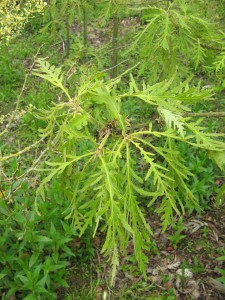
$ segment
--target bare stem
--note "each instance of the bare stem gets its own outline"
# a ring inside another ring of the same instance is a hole
[[[190,117],[209,117],[209,118],[211,117],[216,118],[225,117],[225,112],[204,112],[200,113],[186,113],[185,116]]]
[[[0,158],[0,162],[9,160],[9,159],[14,157],[18,157],[22,154],[27,152],[31,149],[35,147],[41,143],[41,142],[45,140],[45,138],[43,138],[39,140],[29,146],[24,148],[24,149],[21,150],[16,153],[11,154],[7,156],[1,157]]]

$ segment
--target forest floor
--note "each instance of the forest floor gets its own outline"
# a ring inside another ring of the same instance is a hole
[[[134,258],[133,251],[132,240],[128,248],[126,257],[122,259],[113,289],[107,285],[110,274],[110,266],[100,252],[102,240],[100,234],[92,241],[96,252],[94,260],[88,268],[82,268],[78,265],[74,265],[70,270],[68,276],[68,281],[70,285],[69,292],[73,294],[74,298],[67,299],[86,299],[93,299],[97,300],[104,299],[103,294],[108,299],[171,299],[186,300],[193,299],[216,300],[225,299],[225,289],[224,285],[216,280],[220,277],[219,269],[225,269],[225,261],[217,261],[218,257],[225,255],[225,204],[222,207],[209,209],[200,215],[197,214],[185,217],[180,228],[176,228],[175,232],[169,231],[162,233],[160,229],[160,219],[156,216],[149,217],[148,221],[152,228],[154,233],[154,246],[148,253],[149,261],[146,279],[141,275]],[[58,299],[64,299],[65,290],[59,290]],[[82,292],[83,297],[77,298],[77,295]],[[181,241],[177,244],[176,242],[180,237]]]

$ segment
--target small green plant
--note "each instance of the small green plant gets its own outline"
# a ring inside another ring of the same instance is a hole
[[[216,179],[216,174],[218,174],[217,167],[209,157],[206,152],[202,151],[197,151],[193,148],[189,148],[184,144],[179,144],[178,146],[182,154],[185,156],[187,163],[190,172],[194,174],[194,176],[190,178],[189,185],[191,190],[195,195],[198,200],[199,206],[192,205],[192,203],[187,207],[190,213],[196,210],[199,214],[204,209],[208,207],[211,198],[213,194],[219,193],[220,189],[215,185]]]
[[[207,238],[209,234],[209,227],[208,229],[205,225],[202,229],[202,234],[204,238]]]
[[[191,269],[192,272],[195,273],[203,273],[205,270],[205,266],[200,264],[200,263],[196,257],[193,257],[193,267]]]
[[[225,150],[225,144],[219,140],[219,135],[205,132],[205,128],[201,126],[201,120],[193,121],[189,118],[185,118],[185,114],[190,110],[186,103],[195,103],[204,97],[210,99],[210,91],[200,91],[199,87],[189,88],[190,78],[176,87],[172,86],[175,79],[176,74],[168,81],[164,81],[151,86],[144,84],[140,89],[131,74],[129,90],[121,94],[115,90],[121,78],[105,82],[97,75],[83,76],[74,96],[71,96],[65,84],[61,68],[57,68],[43,60],[39,60],[33,73],[38,76],[50,82],[61,90],[65,96],[65,100],[52,106],[49,110],[41,110],[37,116],[47,123],[46,128],[40,130],[41,138],[47,139],[48,147],[52,149],[49,159],[46,163],[48,168],[42,170],[48,174],[42,181],[37,192],[37,204],[41,197],[45,199],[45,191],[55,176],[59,181],[66,182],[64,188],[71,202],[71,210],[67,218],[72,217],[74,224],[82,236],[89,226],[93,228],[95,233],[100,225],[106,233],[106,237],[102,252],[111,257],[112,265],[112,281],[115,277],[116,271],[119,264],[119,253],[125,250],[130,238],[134,237],[134,251],[141,271],[145,272],[147,257],[144,253],[144,249],[149,249],[152,232],[146,221],[139,200],[148,196],[150,208],[160,198],[159,206],[156,211],[161,214],[163,231],[173,222],[173,213],[179,214],[185,211],[185,206],[191,203],[197,207],[197,199],[185,182],[193,175],[187,168],[176,146],[177,141],[205,150],[210,149],[212,155]],[[126,119],[132,117],[123,115],[121,107],[124,101],[130,97],[144,102],[146,106],[152,107],[161,117],[165,125],[162,131],[155,129],[153,123],[149,122],[143,130],[136,130]],[[180,233],[184,230],[181,218],[176,226],[177,232],[173,242],[177,245],[183,237]],[[143,166],[143,172],[139,175],[139,166],[137,159]]]
[[[188,264],[186,261],[187,260],[183,260],[181,265],[181,269],[179,269],[176,273],[177,281],[177,285],[179,281],[179,285],[183,288],[184,288],[187,282],[187,278],[190,277],[192,277],[192,274],[189,269]]]
[[[217,279],[219,281],[225,286],[225,268],[223,269],[218,268],[216,269],[222,276]],[[217,258],[217,261],[225,261],[225,256],[221,256]]]
[[[175,296],[172,288],[164,291],[164,290],[159,292],[158,290],[159,288],[152,283],[148,282],[146,282],[143,280],[139,280],[130,284],[125,284],[122,289],[113,293],[113,297],[115,294],[115,299],[126,300],[136,300],[140,299],[153,300],[153,299],[158,300],[175,300],[176,298]]]
[[[216,204],[218,207],[224,204],[225,202],[225,184],[223,184],[218,193],[216,197]]]
[[[104,291],[100,290],[99,292],[98,289],[98,282],[91,282],[89,286],[81,288],[81,290],[75,292],[71,292],[66,295],[64,299],[67,300],[95,300],[96,298],[97,297],[103,299]],[[106,296],[107,294],[105,290]]]
[[[181,216],[176,224],[175,223],[171,226],[174,232],[172,233],[174,234],[169,235],[168,238],[170,241],[172,246],[176,249],[182,240],[186,238],[186,235],[182,234],[187,228],[183,225],[183,219]]]
[[[0,266],[1,270],[0,277],[0,294],[2,299],[13,297],[17,299],[56,299],[56,289],[63,286],[68,286],[64,278],[67,266],[69,265],[71,258],[76,258],[76,249],[71,250],[70,242],[78,236],[75,228],[62,218],[62,213],[68,206],[62,195],[60,187],[56,181],[52,181],[52,188],[48,192],[49,201],[44,202],[39,206],[40,216],[37,215],[32,198],[34,196],[29,190],[27,183],[22,184],[18,192],[14,194],[13,201],[9,205],[1,193],[0,197],[0,209],[1,213],[0,220],[1,229],[0,250]],[[88,257],[86,252],[86,259]]]

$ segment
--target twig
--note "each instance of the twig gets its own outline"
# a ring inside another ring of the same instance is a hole
[[[100,72],[105,72],[115,68],[124,63],[129,60],[127,59],[123,61],[114,66],[107,68]]]
[[[225,117],[225,112],[202,112],[198,113],[185,113],[185,116],[190,117],[210,117],[208,118],[212,117],[216,118]]]
[[[42,157],[44,156],[48,149],[47,147],[44,151],[42,151],[38,158],[34,161],[31,167],[24,173],[18,177],[17,176],[17,180],[20,179],[25,176],[31,172],[35,170],[35,168],[39,162],[40,162]]]
[[[44,138],[43,138],[39,140],[29,146],[24,148],[24,149],[21,150],[16,153],[11,154],[7,156],[1,157],[0,158],[0,162],[5,161],[11,158],[16,157],[17,157],[33,148],[46,139]]]

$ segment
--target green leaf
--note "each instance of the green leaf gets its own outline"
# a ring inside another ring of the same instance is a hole
[[[132,183],[132,186],[137,193],[144,197],[151,197],[153,193],[151,192],[146,191],[140,187],[139,187]]]
[[[69,123],[68,126],[69,128],[70,126],[70,129],[80,130],[85,126],[87,125],[88,119],[88,115],[87,113],[83,113],[81,114],[76,114]]]
[[[225,152],[212,151],[208,151],[209,156],[217,165],[221,170],[224,170],[225,168]]]
[[[182,120],[181,122],[182,118],[181,115],[177,114],[174,113],[166,109],[159,107],[158,110],[160,114],[165,121],[169,129],[173,128],[175,129],[177,128],[179,134],[184,138],[184,126]]]
[[[29,280],[26,276],[20,275],[15,276],[17,277],[22,281],[24,285],[27,285],[29,282]]]
[[[39,254],[34,254],[30,257],[29,264],[29,268],[33,268],[32,267],[36,262],[39,256]]]
[[[35,241],[37,242],[41,242],[45,243],[48,242],[46,243],[50,242],[53,242],[52,239],[51,239],[48,237],[39,235],[35,237]]]
[[[70,101],[71,100],[72,100],[66,88],[64,87],[63,82],[63,76],[61,68],[56,68],[54,65],[52,66],[46,61],[43,59],[38,59],[36,64],[37,68],[35,69],[33,69],[32,74],[40,77],[44,79],[49,81],[49,82],[57,87],[58,87],[66,94]]]
[[[37,299],[35,295],[31,294],[27,295],[24,299],[25,300],[36,300]]]
[[[221,256],[215,259],[218,261],[225,261],[225,256]]]
[[[224,183],[217,194],[216,199],[216,205],[219,206],[223,205],[223,204],[225,201],[225,185]]]
[[[0,280],[4,278],[4,277],[8,275],[6,274],[0,273]]]
[[[33,69],[32,73],[35,75],[47,80],[52,83],[52,84],[61,88],[63,88],[63,84],[62,83],[63,77],[61,69],[61,67],[59,68],[54,67],[56,66],[51,66],[48,62],[43,59],[38,59],[36,64],[38,68],[37,69]]]
[[[37,282],[37,286],[45,287],[45,286],[47,279],[48,275],[45,275],[44,277]]]

